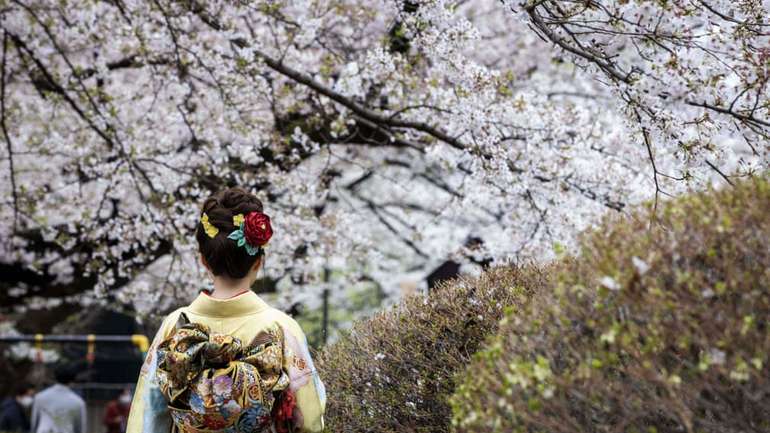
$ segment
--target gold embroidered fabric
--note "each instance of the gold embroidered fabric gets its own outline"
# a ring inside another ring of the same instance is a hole
[[[207,326],[196,323],[189,323],[183,314],[174,332],[158,346],[158,382],[161,391],[168,401],[170,413],[177,431],[184,433],[208,432],[213,430],[231,433],[255,433],[271,430],[271,414],[277,393],[289,387],[289,376],[282,370],[284,338],[282,329],[277,324],[260,333],[245,347],[238,338],[228,335],[212,333]]]

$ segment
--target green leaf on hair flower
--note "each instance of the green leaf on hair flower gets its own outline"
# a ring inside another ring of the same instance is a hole
[[[259,248],[258,247],[254,247],[247,243],[244,246],[248,254],[252,256],[257,254],[259,250]]]
[[[228,239],[236,240],[243,239],[244,235],[243,231],[239,229],[232,232],[228,235]]]
[[[237,242],[237,245],[240,247],[245,245],[246,243],[245,238],[241,237],[240,237]]]

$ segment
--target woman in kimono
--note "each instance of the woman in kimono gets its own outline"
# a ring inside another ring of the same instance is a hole
[[[317,432],[323,430],[325,392],[308,350],[306,339],[300,327],[291,317],[268,305],[250,289],[264,260],[265,247],[272,234],[272,227],[259,199],[241,188],[231,188],[210,197],[204,202],[196,234],[203,265],[214,278],[213,292],[203,292],[189,305],[172,312],[163,322],[151,346],[139,377],[127,424],[127,433],[210,432],[246,433],[269,432]]]

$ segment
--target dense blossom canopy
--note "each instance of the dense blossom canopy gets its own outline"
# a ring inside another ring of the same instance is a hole
[[[259,193],[276,231],[268,251],[267,269],[299,299],[324,286],[322,269],[341,270],[349,281],[372,280],[394,295],[403,281],[420,278],[448,257],[466,263],[548,256],[555,242],[565,244],[599,212],[625,210],[630,203],[766,169],[768,160],[769,1],[671,1],[466,1],[314,0],[268,1],[11,0],[0,11],[2,30],[2,212],[0,263],[7,289],[0,296],[3,305],[57,303],[92,287],[98,294],[111,291],[123,301],[181,296],[205,283],[192,235],[203,198],[224,186],[241,185]]]

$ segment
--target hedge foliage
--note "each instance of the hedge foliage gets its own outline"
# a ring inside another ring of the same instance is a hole
[[[454,377],[463,370],[485,339],[494,334],[506,306],[526,304],[533,294],[546,285],[546,271],[534,266],[516,268],[498,268],[476,279],[461,279],[440,287],[428,296],[410,296],[398,305],[354,325],[353,329],[319,354],[316,363],[327,389],[326,430],[333,432],[443,432],[450,428],[451,411],[447,400],[455,388]]]
[[[558,269],[551,294],[520,305],[503,320],[498,333],[473,360],[451,400],[454,428],[461,432],[547,432],[551,433],[612,432],[670,432],[707,433],[770,432],[770,243],[770,183],[757,179],[715,192],[693,194],[663,205],[651,230],[649,209],[619,221],[608,221],[581,239],[581,254]]]

